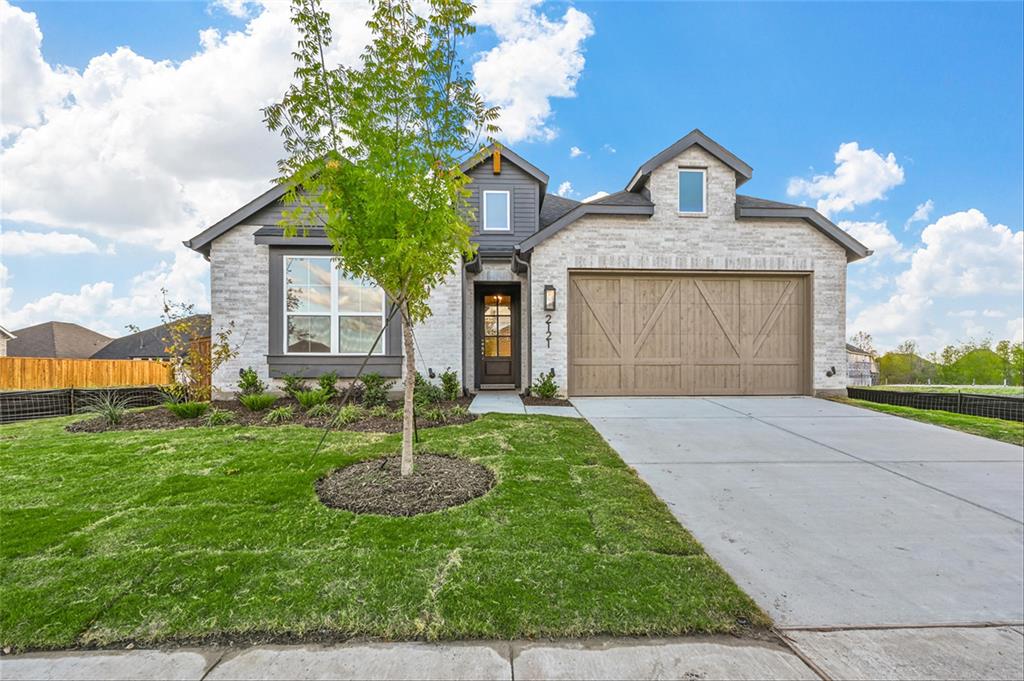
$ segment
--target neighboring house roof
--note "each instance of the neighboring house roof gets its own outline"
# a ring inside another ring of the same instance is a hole
[[[862,349],[849,343],[846,343],[846,348],[848,353],[855,354],[859,354],[867,356],[871,356],[873,354],[870,352]]]
[[[58,322],[47,322],[13,331],[14,339],[8,342],[6,353],[10,356],[66,358],[88,358],[110,342],[110,338],[74,323]]]
[[[4,327],[0,325],[0,336],[6,337],[6,340],[12,340],[17,337],[9,331]]]
[[[735,171],[736,175],[736,186],[738,187],[751,178],[753,171],[751,167],[729,151],[710,138],[699,129],[695,129],[655,155],[642,164],[636,171],[626,187],[626,191],[636,192],[642,189],[651,172],[665,163],[671,160],[686,150],[695,145],[699,146]]]
[[[93,355],[93,359],[167,358],[169,354],[166,349],[165,339],[168,335],[166,326],[162,324],[157,326],[118,338],[113,340]],[[198,337],[205,337],[210,335],[210,315],[204,314],[186,318],[189,322],[195,320],[199,333]]]

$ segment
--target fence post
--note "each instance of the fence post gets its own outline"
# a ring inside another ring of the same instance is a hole
[[[961,390],[958,390],[957,395],[958,395],[957,404],[957,412],[962,414],[963,413],[962,404],[962,395],[963,395]]]
[[[69,390],[69,415],[75,415],[75,390],[73,386]]]

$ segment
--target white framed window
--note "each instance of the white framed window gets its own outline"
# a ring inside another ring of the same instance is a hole
[[[328,256],[284,256],[284,352],[288,354],[317,354],[366,355],[385,322],[386,314],[386,297],[382,289],[371,283],[350,277],[339,267],[336,259]],[[372,354],[385,353],[386,336],[382,335]]]
[[[486,231],[511,231],[511,220],[510,211],[511,197],[509,191],[500,191],[484,190],[483,195],[482,229]]]
[[[706,200],[707,196],[706,179],[706,170],[697,168],[680,168],[678,172],[678,213],[688,215],[706,215]]]

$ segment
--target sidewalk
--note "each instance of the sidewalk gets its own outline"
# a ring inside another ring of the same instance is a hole
[[[225,648],[37,653],[0,657],[0,677],[6,681],[22,679],[172,679],[179,680],[264,679],[540,679],[819,679],[798,657],[779,644],[726,637],[691,637],[676,639],[600,639],[583,642],[493,642],[438,644],[414,643],[388,643]]]

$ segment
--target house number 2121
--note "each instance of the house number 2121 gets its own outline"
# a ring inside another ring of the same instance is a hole
[[[551,330],[551,315],[547,314],[545,317],[545,321],[547,328],[545,339],[546,340],[547,348],[550,348],[551,339],[552,335]]]

